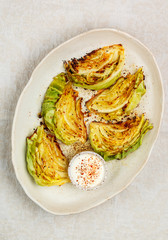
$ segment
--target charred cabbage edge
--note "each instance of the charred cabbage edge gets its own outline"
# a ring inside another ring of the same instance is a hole
[[[92,112],[96,112],[97,113],[106,120],[111,120],[113,119],[120,120],[123,115],[128,115],[139,103],[142,97],[146,92],[146,88],[144,82],[144,77],[143,72],[141,67],[136,73],[132,75],[130,74],[125,78],[123,77],[119,78],[115,84],[108,89],[106,89],[99,93],[89,100],[86,104],[87,108]]]
[[[74,58],[70,61],[65,61],[64,64],[65,70],[66,68],[68,78],[77,86],[89,89],[96,90],[107,88],[110,86],[120,77],[122,69],[124,65],[125,60],[124,49],[122,45],[118,44],[119,45],[114,45],[103,47],[99,49],[93,51],[87,54],[83,57],[79,59]]]
[[[152,124],[149,124],[149,121],[145,119],[144,115],[142,113],[141,117],[135,117],[124,122],[116,124],[111,123],[93,122],[90,125],[90,132],[89,137],[91,145],[95,152],[96,152],[103,156],[106,161],[116,159],[121,159],[125,158],[128,154],[138,149],[142,143],[143,138],[146,133],[151,129],[153,128]]]
[[[64,143],[68,145],[77,142],[85,143],[87,138],[87,132],[86,127],[84,121],[84,115],[82,111],[81,110],[81,106],[82,98],[77,99],[78,95],[78,92],[72,88],[72,84],[68,83],[65,87],[61,96],[57,103],[56,103],[54,115],[55,133],[57,138],[59,139]]]

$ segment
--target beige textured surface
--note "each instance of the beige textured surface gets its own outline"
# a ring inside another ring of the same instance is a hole
[[[62,240],[66,239],[71,240],[85,239],[104,240],[108,239],[113,240],[127,239],[146,240],[168,240],[168,234],[168,129],[168,108],[166,107],[160,134],[146,167],[128,188],[117,196],[98,207],[80,214],[67,216],[54,216],[41,209],[26,196],[16,179],[11,161],[11,150],[10,137],[12,120],[15,108],[19,95],[30,77],[34,68],[49,51],[66,40],[78,34],[91,29],[105,27],[116,28],[127,32],[138,38],[153,52],[159,65],[163,78],[167,104],[168,81],[167,74],[168,50],[168,0],[139,1],[125,0],[84,0],[45,0],[41,1],[37,0],[0,0],[0,100],[1,104],[0,113],[0,207],[0,240],[30,240],[57,239]]]

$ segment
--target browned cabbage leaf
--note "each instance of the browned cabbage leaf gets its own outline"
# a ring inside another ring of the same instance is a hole
[[[124,50],[123,46],[120,44],[116,45],[114,45],[103,47],[99,49],[93,51],[87,54],[83,57],[79,59],[74,58],[72,61],[66,61],[64,62],[64,66],[67,72],[68,78],[72,81],[73,81],[76,86],[78,86],[89,89],[97,90],[105,88],[107,88],[113,84],[120,76],[122,69],[123,68],[125,59]]]
[[[120,159],[124,158],[130,153],[138,149],[142,143],[142,140],[144,136],[147,132],[148,131],[154,127],[149,123],[149,121],[145,119],[144,115],[142,113],[141,117],[136,116],[124,122],[113,123],[93,122],[90,125],[90,132],[89,137],[91,144],[91,145],[95,152],[99,153],[103,156],[105,160]]]
[[[135,74],[131,75],[131,74],[127,75],[127,77],[123,77],[119,78],[115,84],[109,88],[104,90],[93,97],[86,103],[87,108],[92,112],[96,112],[97,113],[102,117],[107,120],[117,119],[118,120],[125,115],[128,115],[139,103],[142,97],[146,92],[146,88],[144,82],[144,77],[143,72],[141,67]]]
[[[38,185],[44,186],[61,185],[70,182],[68,175],[67,169],[68,167],[68,162],[67,160],[61,151],[61,150],[54,136],[47,134],[44,130],[44,129],[43,125],[38,127],[36,131],[33,134],[33,135],[27,138],[27,152],[26,157],[27,163],[27,167],[30,174]]]
[[[81,110],[81,105],[82,97],[77,100],[76,100],[78,96],[78,92],[74,90],[73,91],[72,84],[68,83],[65,87],[62,94],[60,98],[56,104],[54,116],[55,131],[54,132],[56,135],[56,137],[66,144],[71,144],[77,142],[85,143],[87,138],[87,132],[86,127],[84,121],[84,116]]]

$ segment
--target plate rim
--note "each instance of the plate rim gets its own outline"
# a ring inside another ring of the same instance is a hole
[[[160,130],[161,125],[163,118],[164,108],[165,96],[164,92],[162,75],[156,60],[153,54],[148,47],[145,46],[140,40],[124,31],[113,28],[97,28],[82,33],[75,36],[62,43],[56,47],[51,50],[38,64],[34,69],[29,80],[23,89],[17,101],[17,102],[14,113],[12,125],[11,138],[11,150],[12,162],[17,181],[19,182],[27,196],[34,202],[44,210],[55,215],[67,215],[80,213],[96,207],[100,205],[118,194],[128,187],[142,170],[145,166],[149,159],[152,151],[156,142],[157,141]],[[148,154],[148,156],[144,162],[140,167],[135,174],[125,186],[121,189],[107,198],[104,199],[98,203],[97,203],[93,206],[80,210],[74,211],[70,211],[65,213],[61,213],[53,211],[49,209],[32,197],[30,193],[29,193],[20,179],[18,170],[14,160],[14,138],[15,134],[14,133],[15,129],[16,121],[21,100],[24,94],[31,83],[33,79],[33,76],[38,69],[45,60],[55,51],[61,47],[69,42],[93,32],[98,32],[109,31],[116,33],[122,34],[138,43],[141,46],[149,53],[152,58],[158,72],[159,78],[161,84],[162,98],[161,106],[162,106],[159,125],[157,129],[156,136],[151,148]]]

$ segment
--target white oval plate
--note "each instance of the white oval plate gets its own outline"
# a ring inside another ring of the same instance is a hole
[[[24,89],[19,99],[16,109],[13,123],[12,136],[12,159],[17,178],[27,195],[35,202],[45,210],[54,214],[63,215],[82,212],[98,205],[120,192],[130,184],[146,163],[150,155],[153,146],[158,134],[163,110],[163,91],[161,75],[156,62],[150,51],[141,43],[133,37],[123,32],[112,29],[97,29],[82,34],[75,37],[62,44],[50,52],[35,69],[28,83]],[[141,102],[139,112],[146,112],[146,115],[154,125],[154,129],[146,134],[142,145],[138,150],[131,154],[126,159],[119,161],[115,160],[108,163],[108,175],[106,181],[101,187],[94,191],[83,191],[76,188],[70,183],[64,185],[60,187],[56,186],[50,187],[42,187],[35,184],[32,178],[27,172],[25,158],[26,144],[26,137],[32,133],[33,129],[37,127],[39,123],[37,115],[41,109],[41,105],[45,92],[53,77],[62,71],[64,71],[62,61],[75,57],[79,57],[92,50],[100,47],[119,43],[123,44],[126,54],[126,67],[135,72],[135,67],[143,66],[146,78],[145,83],[147,87],[147,92]]]

